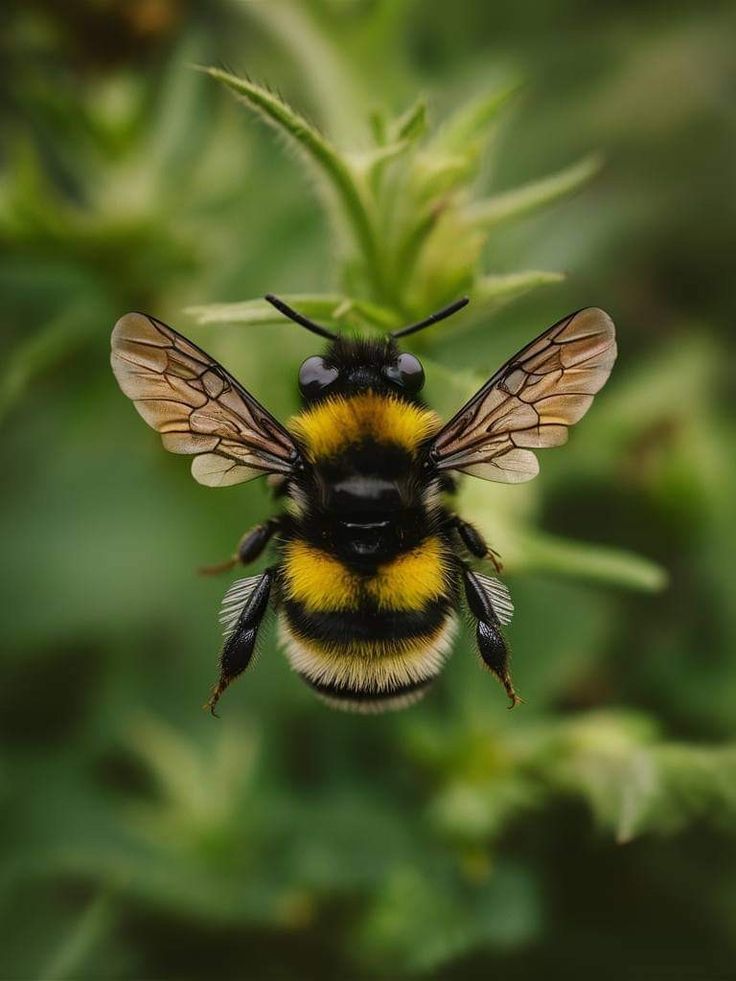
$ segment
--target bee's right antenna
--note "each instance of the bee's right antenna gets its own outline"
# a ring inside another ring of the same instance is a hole
[[[452,315],[467,305],[469,302],[469,297],[462,297],[448,306],[417,323],[391,332],[390,336],[395,339],[409,335],[443,320]]]
[[[336,340],[338,336],[327,328],[314,322],[291,308],[283,301],[271,293],[265,295],[265,300],[290,319],[316,334],[322,337],[332,340]]]

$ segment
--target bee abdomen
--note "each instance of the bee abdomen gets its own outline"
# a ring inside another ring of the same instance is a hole
[[[412,549],[379,566],[372,575],[361,574],[332,555],[300,539],[293,539],[285,545],[281,585],[280,622],[281,638],[292,667],[324,699],[334,705],[363,712],[374,712],[403,706],[419,699],[441,670],[450,650],[456,624],[454,609],[455,588],[445,545],[437,536],[430,536]]]
[[[281,608],[280,619],[281,638],[292,667],[323,699],[338,707],[364,712],[378,712],[407,705],[419,699],[442,669],[450,651],[456,627],[456,616],[446,603],[434,603],[421,612],[382,614],[367,610],[309,614],[288,602]]]

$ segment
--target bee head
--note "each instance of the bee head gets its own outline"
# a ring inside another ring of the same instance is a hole
[[[413,353],[400,351],[395,339],[414,333],[450,316],[468,303],[468,298],[463,298],[419,322],[392,332],[383,339],[349,338],[339,335],[301,315],[275,296],[268,294],[265,299],[286,316],[312,332],[331,341],[325,355],[312,355],[302,363],[299,373],[299,389],[306,402],[313,402],[335,395],[365,391],[377,391],[414,401],[424,384],[424,371],[420,361]]]
[[[419,393],[424,383],[424,372],[418,357],[408,352],[401,352],[392,338],[377,340],[358,338],[336,337],[323,356],[315,354],[304,361],[299,370],[299,386],[301,394],[308,403],[335,395],[353,393],[360,391],[371,391],[390,394],[411,399]]]

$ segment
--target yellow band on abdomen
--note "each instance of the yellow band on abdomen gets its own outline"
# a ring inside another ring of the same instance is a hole
[[[283,568],[286,598],[302,603],[307,612],[327,612],[355,609],[360,602],[360,580],[356,575],[331,555],[301,540],[292,540],[285,545]]]
[[[377,603],[380,609],[401,610],[419,610],[429,602],[447,594],[446,559],[439,539],[431,536],[416,548],[397,557],[393,561],[379,567],[376,574],[369,582],[368,588],[371,596]]]
[[[431,537],[415,548],[378,567],[374,575],[363,576],[351,570],[333,556],[301,540],[293,540],[285,546],[283,567],[286,598],[301,603],[307,613],[345,611],[356,610],[365,602],[375,603],[380,610],[413,611],[422,609],[426,604],[448,594],[447,560],[439,538]]]

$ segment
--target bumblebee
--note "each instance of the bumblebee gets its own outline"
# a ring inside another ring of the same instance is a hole
[[[322,700],[337,708],[372,713],[406,706],[420,699],[438,676],[451,651],[463,600],[473,621],[480,660],[500,680],[513,707],[519,700],[510,675],[508,647],[501,630],[514,613],[509,593],[498,577],[478,572],[471,562],[487,559],[499,566],[479,531],[452,510],[450,502],[458,474],[509,483],[528,481],[539,472],[535,449],[561,445],[608,378],[616,356],[615,327],[604,311],[589,307],[563,318],[514,355],[445,424],[420,398],[425,373],[415,354],[399,349],[398,340],[455,313],[468,302],[464,298],[426,319],[378,340],[337,335],[269,295],[265,298],[287,317],[330,342],[324,354],[306,358],[298,372],[302,409],[284,427],[213,358],[168,326],[150,316],[132,312],[118,321],[112,335],[112,369],[121,388],[170,452],[193,455],[192,474],[203,485],[223,488],[269,474],[283,510],[245,534],[233,558],[211,572],[251,563],[273,542],[275,561],[260,574],[235,581],[225,595],[221,613],[224,634],[219,677],[207,704],[213,712],[222,693],[251,664],[261,623],[270,606],[277,611],[280,640],[292,667]]]

